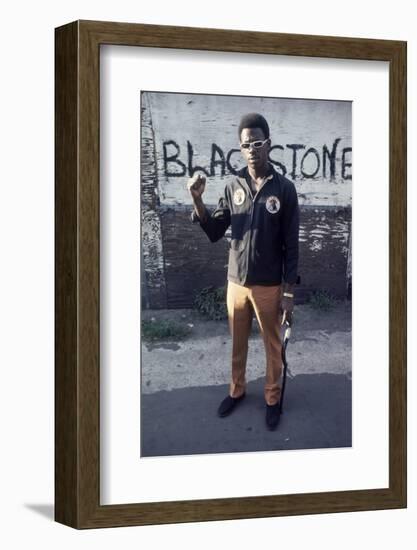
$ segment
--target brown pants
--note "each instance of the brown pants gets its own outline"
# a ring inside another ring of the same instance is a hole
[[[229,281],[227,291],[227,305],[230,331],[232,338],[232,378],[230,386],[230,397],[238,397],[245,392],[246,384],[245,374],[248,349],[248,342],[254,312],[256,316],[263,338],[266,355],[266,377],[264,389],[265,400],[268,405],[274,405],[279,401],[281,392],[281,381],[282,367],[280,329],[281,320],[280,305],[282,294],[281,285],[273,286],[242,286]]]

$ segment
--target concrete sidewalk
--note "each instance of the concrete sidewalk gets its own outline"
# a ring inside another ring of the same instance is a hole
[[[248,383],[247,396],[229,418],[217,418],[216,411],[221,400],[227,395],[230,373],[231,342],[226,321],[205,321],[193,310],[143,311],[143,318],[168,319],[191,326],[191,337],[179,342],[142,343],[141,380],[141,456],[159,456],[206,453],[263,451],[282,449],[307,449],[351,446],[351,316],[349,303],[338,303],[330,312],[320,312],[307,305],[297,306],[294,326],[287,352],[289,367],[283,414],[278,429],[270,433],[265,426],[265,404],[263,398],[265,359],[263,343],[255,322],[249,345],[247,376]]]

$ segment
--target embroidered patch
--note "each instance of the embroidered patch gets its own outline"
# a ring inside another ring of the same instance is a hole
[[[244,189],[237,189],[234,193],[233,200],[235,205],[239,206],[243,204],[245,200],[245,194],[243,190]]]
[[[266,201],[266,208],[268,212],[274,214],[278,212],[280,208],[280,202],[277,196],[269,196]]]

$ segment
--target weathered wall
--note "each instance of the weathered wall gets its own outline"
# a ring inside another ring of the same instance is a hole
[[[204,172],[208,179],[204,200],[209,207],[214,207],[227,182],[243,164],[239,149],[237,129],[241,115],[253,111],[262,113],[270,125],[272,145],[270,160],[278,171],[290,178],[296,185],[301,211],[299,272],[303,281],[296,294],[302,302],[313,290],[326,289],[336,296],[346,296],[350,284],[348,279],[351,214],[352,155],[351,148],[351,102],[177,94],[153,92],[141,92],[142,118],[142,256],[143,274],[142,295],[144,307],[186,307],[191,305],[194,292],[208,285],[222,285],[225,281],[228,245],[227,236],[218,243],[212,245],[197,225],[192,225],[189,220],[192,204],[186,185],[187,179],[197,170]]]
[[[166,307],[167,296],[166,291],[166,279],[164,271],[163,245],[162,238],[160,213],[159,208],[160,204],[158,194],[158,175],[155,151],[155,141],[150,107],[147,101],[149,94],[143,94],[141,108],[142,112],[141,127],[141,189],[141,242],[142,246],[141,255],[142,260],[141,265],[141,290],[143,306],[147,308],[161,308]]]

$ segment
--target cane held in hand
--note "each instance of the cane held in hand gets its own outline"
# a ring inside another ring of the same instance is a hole
[[[285,311],[284,312],[281,325],[284,327],[284,332],[281,351],[283,367],[283,377],[281,394],[280,405],[280,412],[282,413],[285,389],[287,374],[288,365],[286,357],[286,350],[291,333],[291,328],[293,320],[292,313]]]

